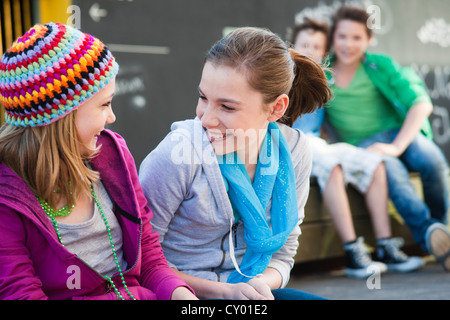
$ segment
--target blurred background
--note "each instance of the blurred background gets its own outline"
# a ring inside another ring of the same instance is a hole
[[[58,22],[72,25],[101,39],[112,51],[120,66],[113,106],[118,120],[109,127],[124,136],[138,167],[144,158],[168,133],[172,122],[194,117],[198,96],[197,87],[200,80],[205,53],[214,43],[233,28],[243,26],[254,26],[267,28],[287,39],[290,27],[308,17],[328,21],[337,8],[344,4],[360,6],[366,8],[373,18],[371,22],[376,35],[370,51],[388,53],[401,64],[413,67],[424,80],[434,103],[434,111],[430,118],[436,140],[450,160],[450,1],[446,0],[325,0],[321,1],[301,0],[74,0],[1,0],[0,13],[1,24],[0,43],[0,53],[8,49],[14,39],[21,35],[35,23]]]

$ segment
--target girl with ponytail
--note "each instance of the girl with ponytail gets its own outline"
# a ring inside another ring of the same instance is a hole
[[[316,62],[290,49],[280,37],[265,29],[247,27],[236,29],[217,42],[207,53],[198,89],[199,97],[195,119],[174,123],[168,136],[146,158],[140,166],[140,180],[154,215],[152,223],[160,238],[164,253],[169,263],[176,271],[195,291],[201,299],[315,299],[320,297],[296,290],[285,289],[297,250],[300,227],[309,190],[309,177],[311,169],[311,153],[305,134],[290,127],[301,114],[312,112],[326,103],[331,97],[324,71]]]

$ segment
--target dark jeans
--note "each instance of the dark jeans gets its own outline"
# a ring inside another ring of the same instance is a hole
[[[426,251],[425,238],[426,231],[431,224],[437,222],[447,224],[447,211],[449,206],[448,189],[449,170],[446,158],[438,146],[434,142],[419,133],[415,139],[400,157],[395,157],[385,156],[384,159],[388,183],[389,195],[397,210],[411,230],[415,239]],[[365,148],[376,142],[391,143],[397,135],[398,130],[387,130],[364,140],[357,146]],[[419,197],[411,183],[409,173],[414,172],[419,173],[423,186],[424,201]]]
[[[272,294],[274,295],[275,300],[325,300],[325,299],[319,296],[305,292],[299,290],[288,288],[284,288],[282,289],[278,289],[272,290]]]

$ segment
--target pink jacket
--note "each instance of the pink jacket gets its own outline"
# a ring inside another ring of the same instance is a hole
[[[0,164],[0,299],[118,299],[106,280],[93,269],[59,243],[54,228],[35,197],[23,181],[4,164]],[[137,299],[169,299],[174,289],[180,286],[189,286],[169,268],[158,240],[159,235],[153,231],[150,222],[152,215],[142,191],[137,175],[134,161],[122,137],[105,129],[98,141],[102,146],[99,155],[91,161],[92,168],[99,172],[103,183],[115,206],[115,213],[122,228],[124,256],[128,264],[128,269],[124,271],[126,284]],[[112,279],[124,298],[130,298],[125,292],[118,276],[114,275]]]

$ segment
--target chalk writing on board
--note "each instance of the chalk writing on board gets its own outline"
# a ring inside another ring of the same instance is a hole
[[[322,21],[330,24],[332,15],[343,5],[360,7],[366,9],[370,17],[368,23],[368,27],[374,30],[375,33],[380,34],[386,34],[392,29],[393,23],[393,15],[389,6],[388,3],[383,0],[371,1],[373,0],[335,0],[330,4],[328,4],[323,1],[319,1],[316,7],[307,7],[303,9],[295,15],[295,23],[298,24],[303,23],[305,18],[313,19],[318,21]]]
[[[430,121],[432,128],[435,142],[439,145],[443,145],[450,142],[450,119],[448,105],[446,107],[439,105],[446,102],[443,101],[450,101],[450,66],[439,66],[431,67],[426,64],[420,66],[416,65],[411,65],[412,69],[414,69],[426,84],[427,90],[431,98],[436,101],[440,101],[440,103],[438,104],[434,103],[432,118],[430,116]]]
[[[445,99],[450,100],[450,66],[439,66],[431,67],[426,64],[419,66],[414,64],[410,67],[416,71],[423,81],[426,83],[428,92],[432,99]]]
[[[436,44],[444,48],[450,47],[450,23],[448,23],[442,18],[432,18],[427,20],[425,24],[421,27],[417,33],[418,39],[424,44],[433,43],[431,44]]]
[[[126,95],[131,105],[137,109],[141,109],[145,108],[147,104],[147,100],[145,96],[145,92],[148,91],[145,84],[145,76],[142,71],[142,67],[138,66],[131,67],[125,67],[121,69],[121,72],[117,78],[116,83],[116,90],[115,95],[116,97]]]
[[[303,9],[295,15],[295,23],[298,24],[303,23],[305,18],[308,18],[329,23],[331,22],[331,18],[338,8],[345,4],[355,6],[362,7],[366,7],[374,4],[371,0],[357,1],[359,0],[351,0],[343,1],[335,0],[332,4],[328,4],[323,1],[318,2],[317,6],[313,7],[307,7]]]

